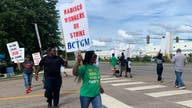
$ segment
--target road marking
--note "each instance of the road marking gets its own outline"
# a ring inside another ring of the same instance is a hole
[[[102,95],[102,103],[105,107],[110,108],[134,108],[131,106],[127,105],[124,103],[106,94],[102,94],[101,97]]]
[[[149,86],[143,86],[137,87],[125,88],[127,90],[133,91],[142,90],[153,89],[167,87],[163,85],[151,85]]]
[[[123,79],[119,80],[115,80],[105,81],[101,81],[101,83],[107,83],[120,82],[131,81],[131,80],[126,79]]]
[[[112,76],[110,76],[102,75],[101,78],[108,78]]]
[[[180,95],[185,94],[192,93],[192,91],[186,90],[171,90],[173,91],[168,91],[158,92],[150,93],[146,93],[146,95],[154,97],[162,97],[169,96]]]
[[[16,96],[10,97],[0,98],[0,101],[6,101],[11,100],[24,99],[30,98],[41,97],[45,95],[42,93],[39,94],[30,94],[32,95],[29,94],[20,96]],[[79,93],[79,90],[63,90],[65,91],[61,91],[60,94],[72,94]]]
[[[145,83],[143,82],[129,82],[127,83],[122,83],[110,84],[113,86],[119,86],[130,85],[143,84]]]
[[[120,78],[102,78],[101,81],[110,80],[115,80]]]
[[[186,100],[188,101],[184,101],[176,102],[176,103],[184,106],[192,108],[192,100]]]

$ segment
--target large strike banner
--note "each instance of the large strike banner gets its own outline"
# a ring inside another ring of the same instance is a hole
[[[91,40],[89,34],[88,28],[88,24],[86,12],[85,0],[75,0],[74,2],[70,3],[66,3],[60,6],[60,12],[62,24],[62,28],[64,32],[65,41],[66,49],[67,52],[73,52],[79,50],[84,50],[90,47],[91,45]]]

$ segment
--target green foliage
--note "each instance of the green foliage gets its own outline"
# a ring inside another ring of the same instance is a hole
[[[8,53],[6,45],[6,44],[13,41],[18,41],[20,46],[25,48],[25,52],[26,54],[30,54],[34,52],[39,51],[39,47],[38,43],[34,26],[34,23],[37,23],[41,40],[42,45],[42,49],[47,49],[50,45],[56,47],[57,47],[61,46],[58,29],[58,14],[56,10],[55,11],[57,0],[1,0],[0,3],[0,53],[6,54],[7,57]]]
[[[189,54],[187,60],[188,58],[188,62],[192,63],[192,53]]]
[[[142,59],[142,62],[150,62],[151,61],[151,57],[146,55],[146,57],[145,55]]]
[[[131,58],[131,61],[139,62],[140,61],[140,57],[138,56]]]

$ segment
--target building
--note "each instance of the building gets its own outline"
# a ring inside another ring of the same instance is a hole
[[[192,42],[182,42],[178,43],[174,43],[172,47],[172,53],[173,55],[176,54],[176,51],[179,47],[182,51],[182,53],[186,55],[186,56],[191,53],[192,53],[192,49],[191,45],[192,47]],[[145,48],[144,52],[142,53],[145,55],[152,56],[156,56],[159,51],[161,50],[161,46],[159,45],[147,45]]]

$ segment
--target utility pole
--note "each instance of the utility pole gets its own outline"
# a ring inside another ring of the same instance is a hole
[[[37,23],[34,23],[36,33],[39,45],[41,56],[41,58],[43,54],[42,49],[41,40],[39,34]]]

